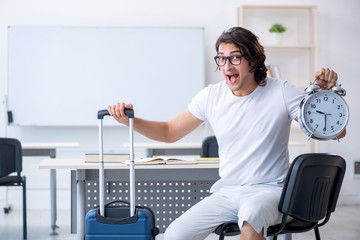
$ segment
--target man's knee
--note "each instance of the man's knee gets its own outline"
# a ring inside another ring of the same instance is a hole
[[[246,221],[244,221],[242,227],[241,226],[241,231],[242,239],[252,239],[265,240],[264,236],[263,238],[264,233],[264,229],[261,230],[259,234],[252,226],[251,225],[251,224]]]
[[[210,228],[209,229],[208,224],[200,225],[196,225],[191,219],[179,217],[179,218],[172,222],[167,228],[164,234],[164,240],[197,240],[204,239],[214,230]]]
[[[169,225],[164,233],[164,240],[184,240],[183,236],[184,230],[181,226],[178,226],[178,225],[175,220],[175,222],[173,222]]]

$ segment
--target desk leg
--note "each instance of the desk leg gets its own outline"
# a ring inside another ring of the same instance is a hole
[[[153,157],[153,149],[146,149],[146,157]]]
[[[56,171],[55,169],[51,169],[50,172],[50,195],[51,221],[51,226],[52,232],[49,234],[53,236],[55,235],[58,235],[55,230],[57,226],[56,225]]]
[[[57,215],[57,199],[56,192],[57,188],[56,183],[56,169],[51,169],[50,172],[50,195],[51,219],[51,227],[52,231],[50,234],[51,236],[58,235],[55,230],[58,226],[56,225]],[[49,152],[50,158],[56,158],[56,149],[50,149]]]
[[[84,240],[85,238],[85,186],[84,171],[80,170],[76,170],[77,186],[77,240]]]

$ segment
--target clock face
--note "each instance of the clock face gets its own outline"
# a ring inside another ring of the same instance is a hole
[[[310,96],[304,104],[302,111],[303,119],[303,123],[309,132],[313,134],[316,138],[324,138],[328,139],[333,138],[340,134],[344,129],[347,123],[349,115],[348,108],[346,103],[341,96],[338,95],[333,92],[326,90],[315,93],[316,94],[310,95]]]

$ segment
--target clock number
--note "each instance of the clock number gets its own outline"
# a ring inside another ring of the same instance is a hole
[[[326,96],[325,95],[323,99],[325,100],[323,101],[328,101],[328,97]]]
[[[316,130],[319,126],[320,125],[316,124],[316,128],[315,128]]]
[[[310,123],[313,123],[313,119],[310,119]]]
[[[308,111],[308,115],[311,115],[311,111]]]
[[[331,130],[333,131],[334,130],[334,126],[331,126]]]
[[[340,122],[338,121],[335,123],[338,125],[340,125]]]
[[[343,114],[341,113],[339,113],[339,117],[343,117]]]
[[[316,99],[317,104],[318,103],[321,103],[321,99]]]
[[[338,111],[341,107],[340,105],[337,105],[337,106]]]
[[[311,108],[316,108],[316,104],[311,104]]]

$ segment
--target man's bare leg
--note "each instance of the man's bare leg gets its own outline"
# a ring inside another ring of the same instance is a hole
[[[265,240],[265,238],[263,236],[264,229],[259,233],[257,233],[249,223],[245,221],[241,229],[241,240]]]

